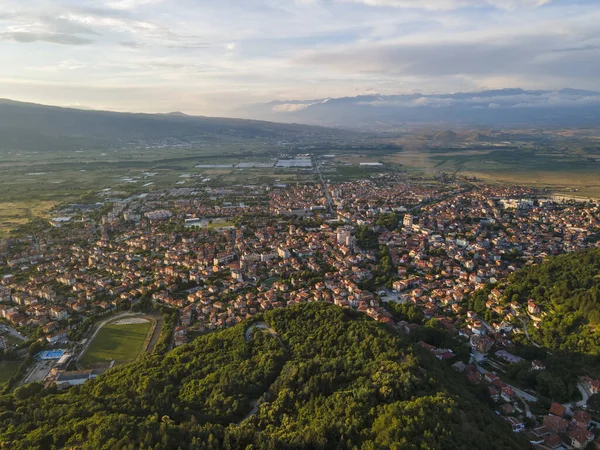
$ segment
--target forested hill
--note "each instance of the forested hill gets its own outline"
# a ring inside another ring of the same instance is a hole
[[[116,449],[347,449],[508,449],[527,448],[527,444],[471,392],[462,377],[443,366],[441,362],[409,344],[366,316],[330,305],[313,303],[267,312],[261,318],[279,333],[280,341],[261,329],[254,331],[249,341],[244,340],[247,324],[204,336],[165,355],[151,355],[140,361],[111,371],[104,376],[63,393],[49,393],[34,385],[0,398],[0,448],[20,449],[51,448]],[[252,416],[254,401],[260,398],[258,412]]]
[[[0,149],[34,151],[58,150],[65,151],[111,147],[143,142],[147,145],[165,140],[171,144],[182,142],[195,142],[210,143],[216,140],[225,141],[284,139],[288,141],[308,137],[337,135],[334,130],[311,126],[290,124],[281,124],[263,121],[167,114],[145,114],[73,109],[19,102],[0,99]]]
[[[509,300],[519,301],[526,307],[529,299],[533,299],[542,309],[543,320],[538,330],[531,325],[528,330],[535,341],[547,348],[593,354],[600,354],[600,248],[547,258],[540,264],[520,271],[512,275],[505,294]]]

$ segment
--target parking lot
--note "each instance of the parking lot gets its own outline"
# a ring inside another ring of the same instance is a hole
[[[54,360],[48,360],[46,361],[37,361],[33,366],[27,377],[22,382],[23,385],[32,382],[39,381],[43,381],[46,377],[52,368],[55,362]]]

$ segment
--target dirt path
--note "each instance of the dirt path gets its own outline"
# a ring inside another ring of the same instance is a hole
[[[146,348],[147,354],[152,352],[160,337],[164,320],[162,315],[155,316],[155,323],[153,332],[151,337]]]
[[[284,346],[279,336],[275,330],[270,327],[267,323],[263,322],[257,322],[248,328],[245,333],[245,339],[247,343],[250,340],[253,329],[260,329],[266,331],[279,341],[282,347]]]
[[[253,324],[246,330],[245,334],[245,338],[246,342],[249,342],[251,338],[253,330],[258,329],[268,332],[272,336],[277,340],[283,349],[287,351],[285,346],[276,331],[270,327],[267,323],[263,322],[258,322]],[[260,406],[265,400],[269,400],[273,395],[272,387],[275,383],[274,381],[273,383],[262,396],[258,400],[254,400],[249,403],[253,408],[245,417],[237,423],[240,424],[248,419],[254,415],[259,411]]]

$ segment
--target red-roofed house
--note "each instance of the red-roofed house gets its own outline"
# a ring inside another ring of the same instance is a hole
[[[591,442],[592,442],[595,436],[594,434],[580,427],[573,426],[568,429],[567,435],[571,441],[571,446],[578,449],[580,448],[584,448]]]
[[[544,437],[544,443],[546,447],[551,449],[554,450],[560,448],[563,444],[561,439],[557,434],[553,433],[552,433],[545,436]]]
[[[556,433],[560,433],[564,432],[567,428],[569,424],[569,422],[565,420],[560,417],[552,415],[545,415],[543,422],[544,426]]]
[[[562,405],[556,402],[555,402],[551,404],[550,410],[550,414],[552,414],[559,417],[563,417],[566,411],[566,408]]]
[[[582,428],[587,428],[590,423],[591,419],[591,415],[587,411],[581,410],[577,410],[573,413],[573,417],[572,422],[576,425]]]
[[[513,400],[515,397],[515,392],[511,387],[507,386],[503,386],[501,389],[501,398],[508,402]]]

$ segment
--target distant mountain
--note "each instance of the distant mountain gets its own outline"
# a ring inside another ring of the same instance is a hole
[[[189,117],[189,115],[179,111],[173,111],[175,112],[170,112],[164,115],[170,116],[187,117]]]
[[[509,128],[514,127],[578,127],[597,126],[600,122],[600,92],[573,89],[545,90],[502,89],[478,92],[447,94],[376,95],[297,101],[278,101],[246,107],[238,111],[238,115],[277,121],[338,126],[373,128],[434,125],[446,128],[481,127]]]
[[[331,130],[303,125],[273,123],[250,120],[189,116],[179,112],[164,114],[141,114],[64,108],[0,99],[0,149],[17,150],[71,150],[83,148],[98,148],[111,147],[136,143],[150,143],[163,140],[175,142],[210,142],[216,140],[271,140],[275,139],[288,140],[309,136],[330,135]]]

